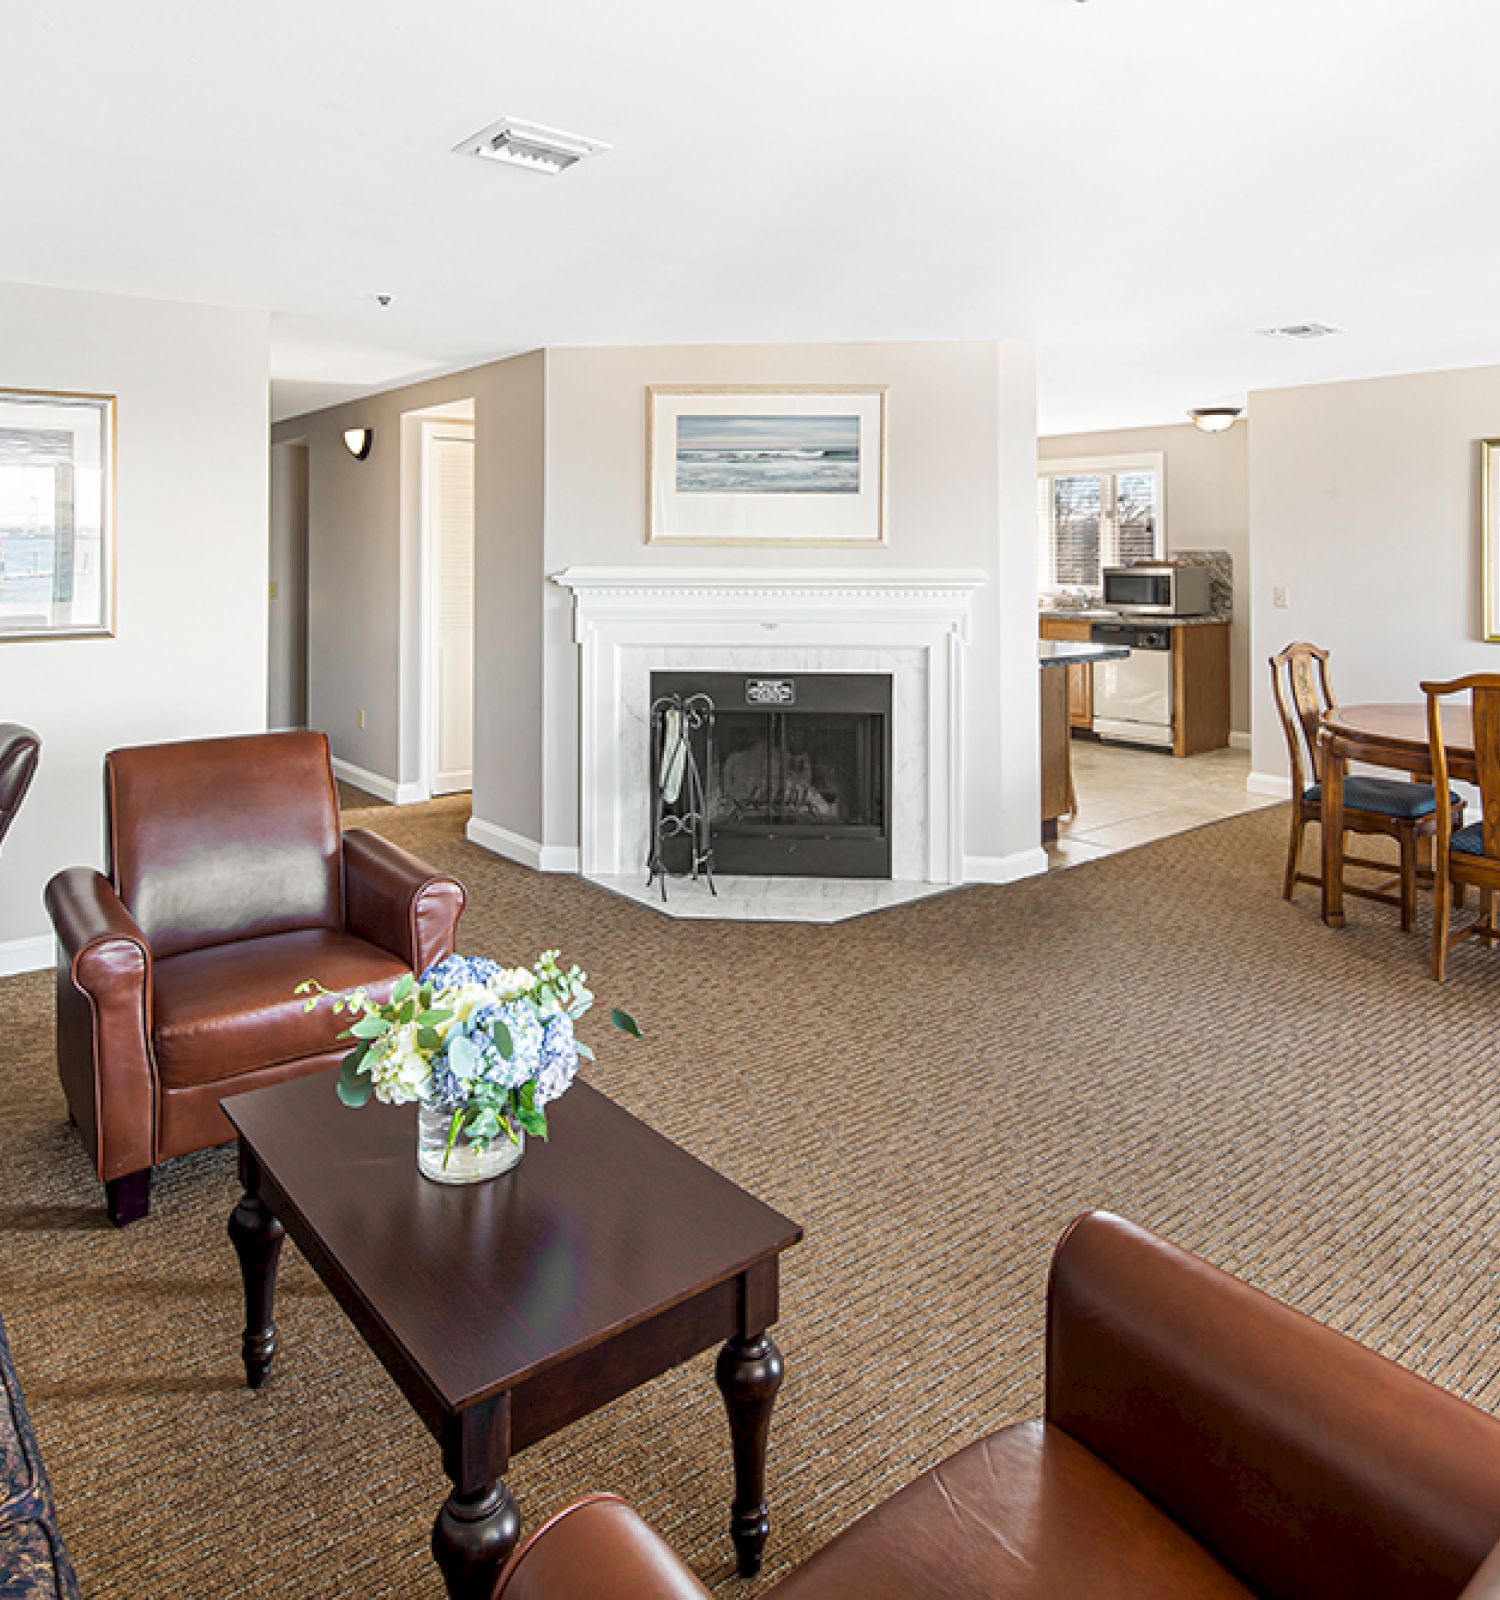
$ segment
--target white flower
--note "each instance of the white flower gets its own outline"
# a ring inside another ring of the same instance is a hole
[[[520,997],[535,987],[538,981],[534,972],[524,967],[519,967],[512,969],[502,969],[493,981],[493,990],[497,997],[503,1001],[509,1001]]]
[[[365,1065],[376,1098],[386,1104],[403,1104],[419,1099],[431,1075],[431,1064],[418,1044],[416,1024],[412,1023],[391,1030],[380,1038],[367,1057]]]
[[[452,1018],[444,1025],[447,1037],[456,1032],[467,1032],[475,1012],[492,1003],[494,998],[487,986],[476,982],[466,982],[435,996],[434,1004],[453,1013]]]

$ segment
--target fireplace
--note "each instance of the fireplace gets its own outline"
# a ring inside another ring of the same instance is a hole
[[[703,778],[715,870],[722,874],[888,878],[892,875],[890,812],[892,679],[889,673],[653,671],[650,680],[652,697],[707,695],[715,708],[711,721],[692,735],[696,759]],[[666,840],[663,853],[668,867],[677,871],[688,865],[686,840]],[[659,778],[653,759],[652,794]]]

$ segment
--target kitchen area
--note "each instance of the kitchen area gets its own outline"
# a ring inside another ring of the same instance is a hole
[[[1039,611],[1042,730],[1043,839],[1054,867],[1073,865],[1273,803],[1245,791],[1248,757],[1231,744],[1230,642],[1233,574],[1229,557],[1220,551],[1197,551],[1102,568],[1098,589],[1043,594]]]

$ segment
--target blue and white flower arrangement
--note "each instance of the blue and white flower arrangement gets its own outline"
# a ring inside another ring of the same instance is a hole
[[[342,1063],[336,1091],[345,1105],[361,1108],[372,1096],[386,1104],[418,1103],[449,1116],[447,1155],[462,1138],[481,1151],[503,1136],[515,1144],[523,1133],[547,1139],[546,1106],[564,1093],[593,1050],[576,1036],[575,1025],[594,1004],[585,973],[575,964],[564,971],[554,950],[544,952],[533,968],[507,968],[485,958],[450,955],[416,978],[409,973],[397,981],[387,1002],[376,1001],[362,988],[339,995],[310,979],[296,986],[310,1011],[324,998],[332,999],[334,1012],[352,1018],[338,1037],[355,1041]],[[642,1030],[627,1012],[611,1010],[613,1027],[639,1039]]]

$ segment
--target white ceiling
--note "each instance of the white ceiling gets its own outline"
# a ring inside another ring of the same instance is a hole
[[[1015,337],[1039,344],[1043,432],[1180,420],[1188,406],[1239,401],[1249,388],[1500,360],[1500,215],[1494,157],[1500,10],[1487,0],[756,0],[558,0],[524,7],[495,0],[267,0],[235,7],[177,0],[73,0],[7,9],[0,119],[0,276],[16,281],[269,308],[276,414],[289,415],[416,376],[544,344]],[[450,154],[458,140],[506,113],[608,141],[613,150],[555,179]],[[1311,318],[1348,328],[1322,344],[1287,345],[1256,337],[1259,327]]]

